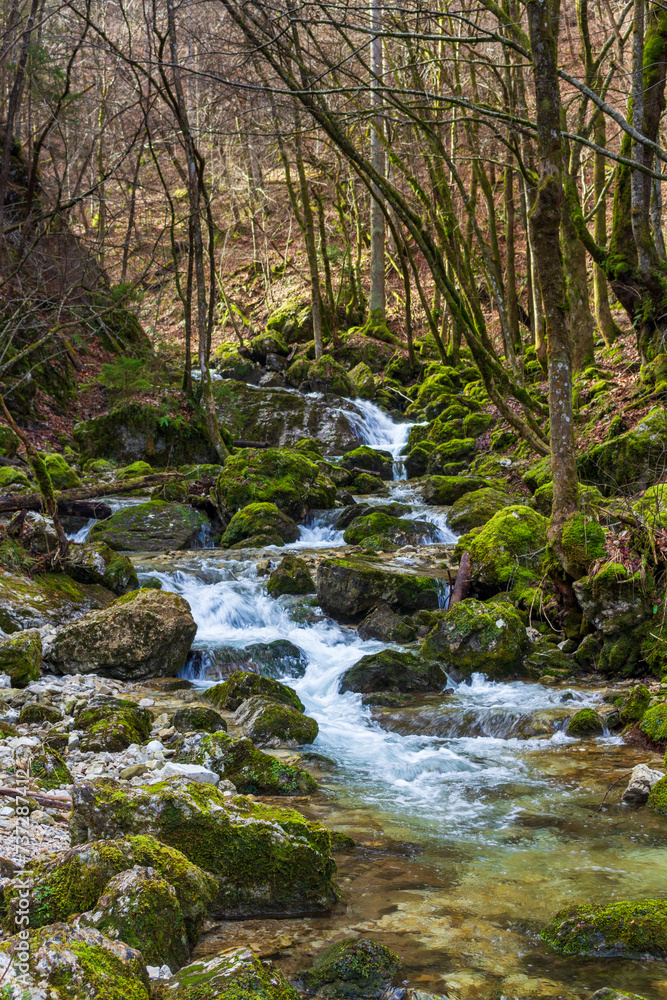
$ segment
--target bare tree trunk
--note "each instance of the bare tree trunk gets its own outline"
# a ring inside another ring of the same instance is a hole
[[[371,162],[375,170],[382,176],[385,172],[385,154],[382,136],[383,128],[381,113],[383,98],[381,90],[383,76],[382,19],[381,0],[370,0],[370,14],[371,30],[378,32],[371,40],[371,103],[375,113],[371,125]],[[373,184],[371,200],[371,241],[369,309],[371,322],[384,320],[386,312],[385,266],[385,220],[382,204],[382,194]]]
[[[607,280],[597,262],[593,269],[594,291],[594,306],[597,323],[606,345],[610,346],[621,333],[613,318],[610,307]],[[604,196],[605,182],[605,157],[599,153],[594,154],[594,196],[596,204],[600,202],[595,216],[594,229],[594,239],[598,246],[605,248],[607,244],[606,200]],[[606,147],[606,126],[605,117],[600,111],[596,116],[594,128],[594,139],[596,144],[602,148]]]
[[[590,308],[587,278],[587,266],[586,251],[576,232],[567,203],[564,200],[561,234],[566,280],[568,308],[573,367],[575,371],[580,371],[594,360],[595,332],[595,324]]]

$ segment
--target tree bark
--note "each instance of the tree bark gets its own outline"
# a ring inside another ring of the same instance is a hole
[[[375,113],[371,123],[371,161],[374,168],[381,175],[385,175],[385,161],[382,114],[383,98],[381,89],[383,73],[382,26],[382,0],[370,0],[370,14],[371,30],[378,32],[371,40],[371,103]],[[382,195],[376,186],[372,184],[371,209],[371,243],[369,308],[371,321],[384,321],[386,312],[385,265],[385,220],[382,204]]]

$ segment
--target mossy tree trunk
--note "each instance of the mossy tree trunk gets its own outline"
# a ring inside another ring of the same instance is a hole
[[[559,237],[564,204],[563,181],[563,159],[560,129],[560,97],[557,61],[557,44],[559,0],[529,0],[526,5],[533,61],[539,160],[539,184],[530,219],[532,241],[535,249],[536,268],[546,320],[551,454],[554,493],[549,535],[556,552],[562,560],[562,528],[566,519],[577,507],[577,477],[572,400],[572,348],[568,317],[565,275]]]

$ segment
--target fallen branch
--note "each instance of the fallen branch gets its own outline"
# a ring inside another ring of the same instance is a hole
[[[62,811],[70,811],[72,808],[72,801],[38,794],[31,791],[26,792],[16,789],[0,787],[0,795],[10,797],[31,799],[41,804],[47,805]]]
[[[271,447],[271,444],[268,442],[261,442],[238,440],[233,440],[232,443],[234,447],[241,448],[258,448],[262,449]]]
[[[183,474],[177,473],[154,474],[136,479],[116,481],[95,487],[79,487],[59,492],[54,495],[59,511],[62,504],[131,492],[175,480],[184,480]],[[22,510],[43,511],[43,500],[41,494],[37,493],[0,497],[0,513]]]
[[[619,777],[608,787],[602,800],[599,806],[596,811],[596,813],[601,811],[607,797],[612,788],[620,782],[628,777],[632,774],[632,770],[623,774]]]
[[[461,557],[460,563],[453,589],[450,598],[448,607],[450,608],[455,604],[465,599],[469,591],[471,574],[470,561],[469,553],[466,550]]]
[[[381,473],[376,471],[373,471],[359,467],[353,467],[347,471],[349,471],[353,473],[370,475],[377,478],[382,478]]]

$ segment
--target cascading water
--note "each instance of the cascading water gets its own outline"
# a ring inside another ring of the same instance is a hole
[[[390,452],[393,458],[393,475],[395,481],[405,479],[405,465],[401,456],[407,444],[409,433],[415,423],[395,423],[390,416],[370,401],[355,399],[347,412],[351,424],[363,443],[377,449]]]

